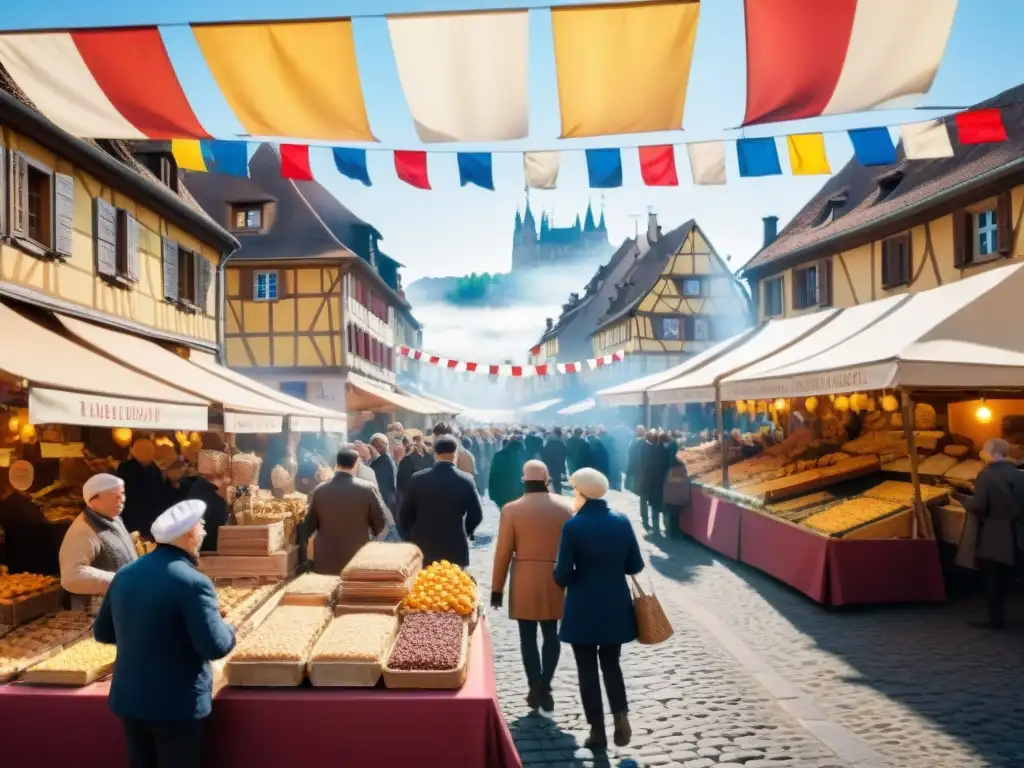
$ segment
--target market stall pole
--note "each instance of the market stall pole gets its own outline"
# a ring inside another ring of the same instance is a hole
[[[901,390],[902,417],[904,436],[907,442],[911,475],[911,481],[914,488],[914,514],[912,518],[911,538],[918,539],[919,525],[925,518],[926,512],[922,499],[920,484],[919,459],[913,427],[913,419],[914,411],[913,402],[909,391]]]

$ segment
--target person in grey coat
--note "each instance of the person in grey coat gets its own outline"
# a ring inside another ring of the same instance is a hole
[[[1003,439],[992,439],[986,442],[983,450],[990,456],[991,462],[976,478],[974,494],[965,505],[968,512],[978,519],[978,532],[975,553],[983,575],[988,606],[988,620],[978,625],[983,628],[1000,629],[1004,627],[1006,597],[1013,580],[1024,549],[1024,476],[1009,457],[1009,444]]]
[[[308,512],[299,529],[299,556],[305,558],[309,538],[316,532],[314,543],[313,571],[320,574],[337,576],[361,547],[384,530],[386,523],[385,505],[377,488],[371,483],[357,477],[359,456],[352,444],[344,444],[337,450],[335,475],[328,481],[316,487],[310,495]]]

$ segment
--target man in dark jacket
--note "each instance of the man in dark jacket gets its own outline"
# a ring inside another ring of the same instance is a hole
[[[576,428],[566,442],[568,471],[570,476],[577,470],[585,466],[590,466],[581,462],[587,457],[580,456],[587,448],[583,429]],[[586,452],[589,457],[589,451]]]
[[[500,509],[509,502],[521,496],[522,470],[525,460],[525,451],[521,438],[513,435],[508,438],[505,444],[495,455],[490,470],[488,485],[489,496]]]
[[[555,427],[544,446],[542,453],[542,459],[547,467],[552,488],[555,493],[561,493],[564,481],[567,476],[566,457],[566,446],[562,438],[561,428]]]
[[[229,517],[229,512],[226,500],[226,492],[231,483],[230,477],[200,476],[193,481],[188,498],[198,500],[204,503],[205,507],[204,519],[206,534],[202,546],[202,552],[213,552],[217,551],[219,528],[227,524]]]
[[[660,443],[660,435],[653,430],[646,433],[646,442],[642,449],[640,464],[640,479],[638,491],[642,522],[645,529],[660,534],[660,517],[663,511],[663,490],[669,467],[669,450]]]
[[[587,437],[586,443],[589,449],[590,455],[589,467],[595,469],[608,479],[610,487],[615,487],[611,477],[611,461],[609,452],[600,435],[598,434],[592,434]]]
[[[636,436],[629,445],[626,469],[626,489],[635,493],[638,491],[639,480],[641,453],[646,442],[645,438],[646,430],[643,426],[636,427]]]
[[[122,568],[115,576],[102,603],[93,631],[96,641],[118,646],[108,705],[124,724],[130,765],[195,768],[202,765],[201,723],[212,711],[212,675],[210,661],[225,657],[235,645],[235,633],[221,617],[212,581],[196,569],[196,559],[204,536],[203,519],[205,505],[199,500],[187,500],[165,511],[150,527],[158,546],[155,551]]]
[[[965,506],[978,520],[978,533],[975,553],[983,575],[988,603],[989,619],[978,626],[990,629],[1004,628],[1006,597],[1024,548],[1024,476],[1009,457],[1009,444],[1003,439],[991,439],[984,445],[984,452],[989,455],[991,462],[976,478],[974,495]]]
[[[413,476],[409,493],[402,498],[398,523],[403,539],[417,545],[422,550],[424,566],[445,559],[462,567],[469,566],[469,553],[468,540],[483,520],[481,502],[472,476],[456,468],[455,461],[459,445],[452,435],[441,435],[434,442],[435,463],[428,469],[418,472]]]
[[[124,508],[121,514],[122,521],[129,532],[137,531],[142,537],[150,538],[150,525],[165,508],[162,504],[164,497],[164,478],[158,466],[154,463],[155,447],[151,440],[139,439],[132,447],[132,457],[118,465],[116,475],[125,483],[125,499]]]
[[[524,458],[527,460],[540,459],[544,444],[543,437],[534,430],[525,436],[524,445],[526,454]]]
[[[378,488],[383,499],[388,508],[393,511],[397,510],[397,472],[398,468],[391,455],[389,439],[383,434],[377,433],[372,436],[370,444],[378,455],[369,463],[377,479]]]

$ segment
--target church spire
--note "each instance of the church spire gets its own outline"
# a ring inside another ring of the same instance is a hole
[[[577,214],[575,220],[574,227],[577,232],[580,231],[581,227],[581,222],[579,214]]]
[[[595,232],[595,223],[591,203],[588,202],[588,207],[587,207],[584,225],[584,232]]]

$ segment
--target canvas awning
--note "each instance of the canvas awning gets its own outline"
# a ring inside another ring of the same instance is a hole
[[[515,411],[518,415],[533,415],[538,414],[550,409],[563,401],[559,398],[555,398],[537,402],[520,408]]]
[[[453,402],[443,398],[438,397],[432,393],[425,393],[417,395],[420,399],[424,400],[440,408],[441,409],[436,412],[454,416],[459,414],[466,410],[465,406]]]
[[[400,410],[427,415],[434,415],[438,413],[435,406],[413,397],[388,390],[384,386],[358,374],[350,372],[347,376],[347,385],[356,391],[349,395],[349,403],[348,407],[349,411],[372,410]]]
[[[247,434],[261,434],[282,432],[283,418],[289,414],[290,409],[278,401],[265,397],[214,374],[151,341],[73,318],[55,313],[59,321],[74,337],[101,353],[114,358],[123,364],[156,379],[183,389],[222,406],[225,432]]]
[[[785,381],[786,396],[808,396],[890,388],[991,390],[1024,388],[1024,305],[1024,264],[996,269],[907,297],[890,311],[848,339],[809,357],[797,359],[762,374],[761,380]]]
[[[715,359],[695,370],[651,388],[647,393],[651,404],[703,402],[714,402],[716,398],[716,384],[721,380],[797,342],[834,317],[841,310],[831,309],[789,319],[770,321],[748,336],[740,343]]]
[[[619,385],[598,391],[595,396],[600,404],[614,406],[636,406],[644,404],[644,396],[650,388],[679,377],[697,369],[717,358],[756,332],[757,328],[751,328],[720,342],[677,365],[658,373],[647,375]]]
[[[3,330],[2,370],[29,383],[29,418],[33,424],[63,424],[68,425],[202,431],[208,428],[208,403],[201,398],[126,367],[32,320],[6,305],[0,303],[0,326]]]
[[[586,412],[596,407],[596,401],[592,398],[588,398],[584,400],[573,404],[556,412],[560,415],[567,416],[575,415]]]

